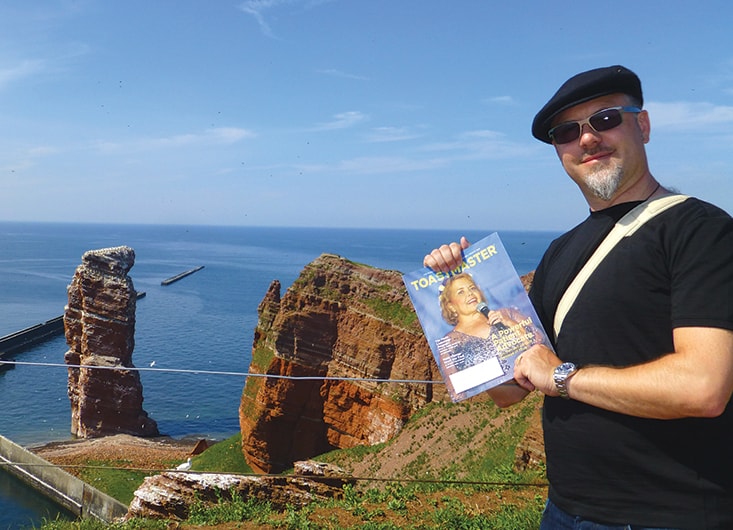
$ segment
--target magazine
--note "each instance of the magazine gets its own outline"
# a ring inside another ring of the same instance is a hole
[[[497,233],[493,233],[466,249],[462,265],[447,273],[435,272],[426,267],[402,276],[411,300],[451,398],[456,403],[513,379],[513,368],[516,357],[534,345],[539,343],[552,348],[518,275]]]

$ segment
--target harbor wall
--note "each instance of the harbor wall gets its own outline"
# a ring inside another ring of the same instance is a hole
[[[0,338],[0,359],[15,353],[32,348],[35,345],[55,337],[64,333],[64,316],[62,315],[46,321],[4,336]],[[138,300],[146,296],[145,291],[136,291],[136,298]]]
[[[126,515],[128,507],[112,497],[100,491],[60,468],[52,464],[1,435],[0,436],[0,465],[3,471],[7,471],[72,513],[78,517],[85,518],[93,517],[102,521],[109,523]]]
[[[24,349],[29,348],[34,345],[64,333],[64,328],[63,315],[50,320],[5,336],[0,337],[0,358]]]

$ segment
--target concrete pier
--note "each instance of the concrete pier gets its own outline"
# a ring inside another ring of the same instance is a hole
[[[169,285],[186,277],[204,268],[204,266],[199,266],[195,268],[181,273],[160,282],[164,286]]]
[[[126,514],[128,508],[121,502],[89,485],[67,472],[0,435],[0,472],[8,472],[43,494],[78,517],[85,518],[93,517],[105,522],[110,523]]]
[[[36,344],[43,342],[63,333],[64,327],[63,316],[59,316],[45,322],[32,326],[0,338],[0,359],[4,358],[5,356],[28,348]]]
[[[28,349],[38,344],[64,333],[63,315],[4,336],[0,338],[0,360],[11,354]],[[146,293],[142,290],[135,293],[137,299],[145,297]]]

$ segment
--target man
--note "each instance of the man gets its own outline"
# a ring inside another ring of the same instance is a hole
[[[543,410],[549,496],[541,529],[618,528],[733,529],[733,348],[733,220],[721,209],[691,197],[648,220],[633,234],[620,240],[597,266],[571,306],[556,337],[552,328],[559,300],[575,276],[621,217],[640,204],[671,194],[650,174],[645,151],[651,128],[638,76],[620,65],[583,72],[568,80],[536,115],[532,127],[533,136],[554,147],[563,166],[590,206],[590,217],[552,243],[537,268],[530,296],[556,351],[536,345],[517,360],[514,375],[518,386],[504,385],[491,394],[501,407],[518,401],[535,388],[546,395]],[[460,242],[442,246],[425,257],[424,265],[445,272],[458,266],[468,242],[463,237]]]

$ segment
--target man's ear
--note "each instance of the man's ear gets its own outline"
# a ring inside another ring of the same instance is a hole
[[[649,142],[650,138],[650,120],[648,112],[646,110],[642,110],[639,114],[638,112],[637,120],[642,136],[643,141],[645,144]]]

